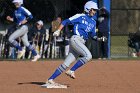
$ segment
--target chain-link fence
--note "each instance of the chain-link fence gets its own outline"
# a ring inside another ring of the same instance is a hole
[[[140,5],[139,7],[140,1],[138,0],[112,0],[111,9],[111,56],[114,57],[128,57],[129,55],[130,50],[129,49],[128,45],[129,33],[136,33],[134,32],[138,31],[138,29],[140,26],[140,21],[139,23],[140,17]]]

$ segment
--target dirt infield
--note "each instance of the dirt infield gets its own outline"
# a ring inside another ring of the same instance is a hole
[[[57,78],[56,81],[65,84],[69,85],[70,86],[66,89],[51,89],[41,88],[40,85],[44,84],[47,78],[53,73],[57,66],[63,62],[63,61],[44,61],[34,62],[36,63],[25,61],[27,62],[19,61],[15,61],[17,62],[11,61],[1,61],[0,64],[0,93],[140,93],[140,65],[139,61],[127,61],[129,62],[121,61],[93,61],[87,64],[81,68],[77,70],[76,74],[75,72],[77,78],[74,80],[71,79],[64,74]]]

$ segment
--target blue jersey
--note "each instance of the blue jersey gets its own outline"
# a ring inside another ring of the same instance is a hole
[[[72,24],[74,25],[74,30],[73,28],[74,32],[74,35],[78,35],[84,38],[84,39],[88,39],[90,35],[89,34],[90,32],[92,37],[94,37],[96,34],[96,21],[92,18],[94,17],[92,17],[87,14],[77,14],[73,16],[68,19],[64,20],[62,23],[63,25]]]
[[[18,24],[16,25],[20,25],[20,24],[23,20],[28,19],[29,20],[33,18],[33,17],[30,11],[29,11],[25,8],[21,6],[22,7],[20,7],[14,11],[14,21]]]

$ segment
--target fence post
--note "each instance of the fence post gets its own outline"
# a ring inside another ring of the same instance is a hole
[[[111,46],[110,42],[111,38],[110,40],[110,20],[109,18],[109,25],[108,23],[109,27],[108,36],[109,34],[108,39],[108,59],[112,58],[111,57],[111,53],[110,55],[111,51],[110,52],[111,49],[110,44]],[[111,0],[103,0],[103,7],[104,5],[107,9],[110,14],[110,10]]]

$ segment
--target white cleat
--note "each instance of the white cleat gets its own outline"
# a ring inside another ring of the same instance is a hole
[[[74,79],[76,78],[74,72],[75,71],[68,70],[65,74],[71,78]]]
[[[67,88],[67,86],[65,85],[60,84],[56,83],[51,79],[52,80],[48,80],[46,83],[46,84],[41,85],[41,87],[46,88]]]
[[[23,49],[22,51],[18,51],[18,54],[17,59],[19,59],[25,54],[25,50]]]
[[[37,54],[35,57],[34,55],[34,59],[32,61],[34,62],[38,60],[38,58],[39,60],[41,56]]]

